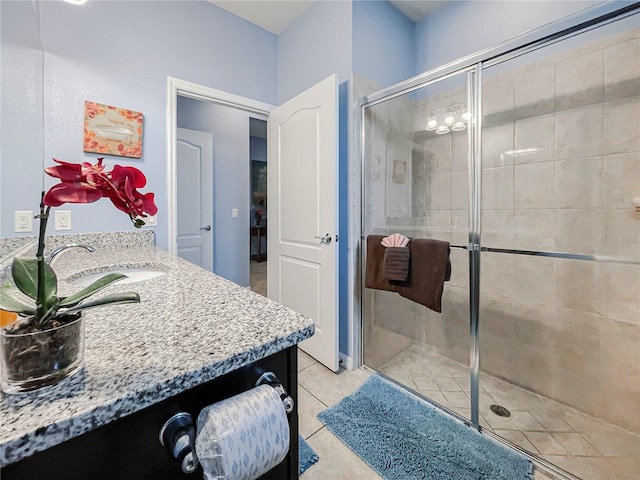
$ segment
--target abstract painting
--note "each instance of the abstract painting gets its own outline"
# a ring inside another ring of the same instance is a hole
[[[85,101],[84,136],[84,152],[138,158],[142,157],[143,113],[89,101]]]

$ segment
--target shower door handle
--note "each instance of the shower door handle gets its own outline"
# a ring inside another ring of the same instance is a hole
[[[314,236],[314,239],[321,240],[319,241],[323,244],[330,244],[332,241],[332,236],[330,233],[326,233],[323,237],[318,236]]]

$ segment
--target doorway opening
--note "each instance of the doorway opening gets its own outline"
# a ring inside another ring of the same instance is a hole
[[[250,118],[250,184],[251,206],[249,218],[250,238],[250,286],[253,291],[267,297],[267,251],[268,247],[267,240],[267,127],[267,121],[255,118]]]
[[[266,138],[266,120],[273,106],[189,82],[169,77],[167,122],[168,154],[169,252],[193,262],[201,258],[213,258],[210,266],[200,265],[244,287],[250,287],[250,260],[245,252],[250,249],[251,205],[250,185],[251,181],[250,156],[250,123],[256,119],[264,124]],[[211,153],[203,155],[200,143],[181,137],[191,132],[208,134],[212,139]],[[192,245],[198,239],[197,251],[210,251],[210,254],[197,254]],[[192,175],[185,175],[185,169],[193,170]],[[208,182],[201,182],[203,176],[207,177]],[[208,162],[211,166],[203,168]],[[188,226],[188,232],[183,231]]]

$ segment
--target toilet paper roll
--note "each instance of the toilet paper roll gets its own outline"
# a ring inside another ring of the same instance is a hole
[[[283,403],[276,391],[270,385],[262,385],[243,393],[204,408],[200,413],[197,420],[196,453],[204,472],[205,480],[255,480],[281,462],[288,453],[290,438],[289,426]]]

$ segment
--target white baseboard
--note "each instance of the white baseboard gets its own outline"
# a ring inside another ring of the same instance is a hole
[[[339,358],[340,366],[350,371],[354,369],[354,365],[353,358],[342,353],[339,353]]]

